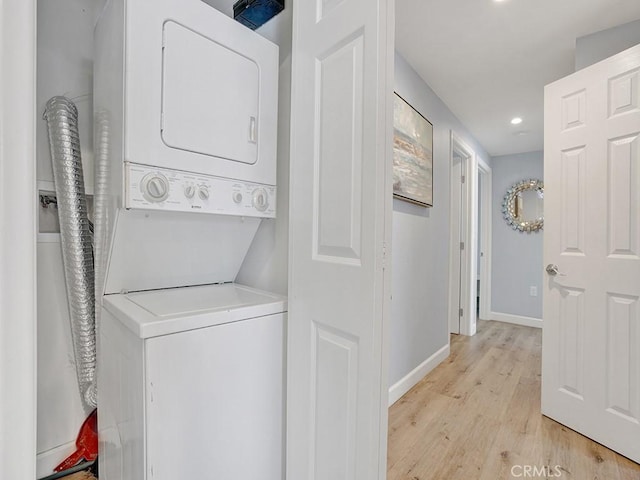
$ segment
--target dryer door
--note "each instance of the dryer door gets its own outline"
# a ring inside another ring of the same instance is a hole
[[[173,148],[248,164],[255,164],[258,156],[258,116],[260,74],[258,65],[252,60],[206,37],[172,21],[167,21],[164,25],[162,115],[162,138],[166,145]]]
[[[117,72],[99,82],[97,110],[104,109],[109,113],[112,150],[118,152],[118,143],[124,141],[124,162],[268,185],[276,185],[276,158],[278,111],[278,46],[201,1],[163,0],[154,2],[138,1],[125,1],[126,30],[123,34],[119,19],[102,16],[97,28],[101,35],[96,50],[97,62],[103,72]],[[124,34],[126,41],[124,47],[113,42]],[[118,86],[118,68],[124,77],[124,85]],[[124,66],[118,62],[118,54],[124,54]],[[123,108],[124,118],[120,117],[119,108]],[[119,155],[114,155],[114,161],[120,162]],[[118,136],[123,129],[124,139]]]

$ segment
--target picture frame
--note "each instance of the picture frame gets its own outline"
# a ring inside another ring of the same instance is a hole
[[[398,94],[394,92],[394,110],[393,121],[394,131],[393,154],[393,194],[395,198],[426,207],[433,207],[433,125],[419,112]]]

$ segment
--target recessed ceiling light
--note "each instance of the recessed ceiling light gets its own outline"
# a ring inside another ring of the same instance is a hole
[[[516,117],[511,120],[511,124],[516,125],[521,124],[523,121],[523,119],[519,117]]]

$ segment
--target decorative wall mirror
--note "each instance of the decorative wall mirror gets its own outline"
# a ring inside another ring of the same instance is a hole
[[[502,207],[503,216],[505,220],[514,230],[527,233],[536,232],[543,229],[544,219],[543,211],[544,197],[544,185],[542,181],[533,179],[529,179],[516,183],[508,189],[504,197]]]

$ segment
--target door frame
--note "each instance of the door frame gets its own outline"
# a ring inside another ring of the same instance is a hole
[[[388,430],[388,416],[389,410],[388,399],[390,355],[390,334],[392,293],[392,255],[393,189],[393,170],[392,166],[393,148],[393,121],[394,99],[395,59],[395,0],[386,1],[386,22],[387,48],[386,77],[387,95],[384,104],[386,121],[385,142],[384,149],[388,160],[383,174],[385,190],[383,262],[383,285],[382,320],[379,333],[380,350],[381,354],[380,377],[380,398],[383,399],[379,414],[379,428],[380,433],[378,456],[378,480],[385,480],[387,476]]]
[[[454,210],[454,182],[460,182],[451,173],[455,154],[463,158],[463,169],[465,180],[462,186],[463,196],[460,214],[464,232],[462,238],[465,253],[463,257],[459,275],[454,271],[455,255],[459,255],[461,239],[455,236],[450,223],[449,234],[450,239],[449,250],[449,296],[448,323],[450,332],[455,331],[455,326],[459,321],[459,334],[470,336],[476,334],[476,302],[478,239],[478,179],[480,172],[488,182],[489,188],[484,188],[483,201],[483,211],[481,219],[483,228],[481,249],[489,254],[484,257],[485,268],[481,268],[481,294],[481,303],[484,294],[485,300],[482,306],[490,311],[490,267],[491,257],[490,253],[491,237],[491,169],[455,131],[451,130],[450,139],[449,171],[450,183],[450,219],[458,216]],[[456,298],[459,284],[460,291],[460,301]],[[463,308],[464,315],[459,316],[459,308]]]
[[[0,478],[36,478],[36,421],[37,409],[36,376],[37,371],[36,302],[36,176],[35,136],[36,116],[36,0],[0,0],[0,136],[0,218],[3,225],[11,228],[3,228],[0,236],[0,361]]]

